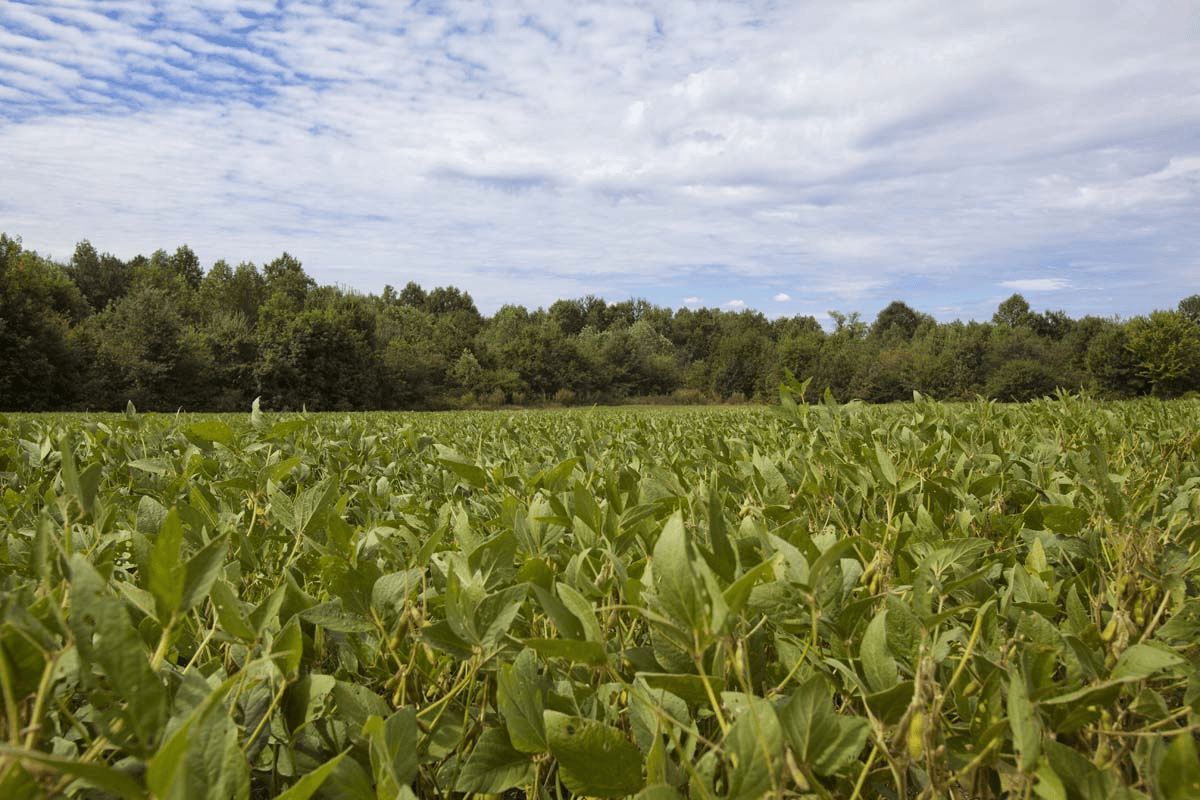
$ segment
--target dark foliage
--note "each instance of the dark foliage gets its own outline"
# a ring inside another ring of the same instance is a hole
[[[1109,397],[1174,396],[1200,390],[1200,296],[1185,297],[1176,308],[1124,321],[1094,317],[1072,320],[1063,310],[1035,312],[1020,294],[1003,300],[990,322],[942,323],[898,300],[885,307],[870,325],[856,313],[829,312],[836,329],[827,333],[812,316],[769,320],[759,312],[659,308],[640,298],[610,304],[595,296],[557,301],[546,310],[507,306],[485,319],[468,293],[452,286],[426,290],[414,282],[367,297],[338,286],[318,286],[297,258],[285,252],[266,265],[214,263],[206,274],[197,255],[186,245],[123,261],[82,240],[67,264],[58,264],[22,247],[21,239],[0,234],[0,410],[122,409],[128,400],[147,410],[239,410],[259,396],[265,409],[351,410],[578,403],[772,401],[788,372],[809,382],[810,401],[828,391],[840,401],[903,402],[915,392],[938,399],[1028,400],[1063,390]]]

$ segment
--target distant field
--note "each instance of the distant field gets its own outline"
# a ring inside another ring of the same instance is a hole
[[[691,408],[615,408],[415,414],[0,415],[0,684],[3,700],[0,797],[57,796],[362,798],[471,796],[732,797],[1180,798],[1200,796],[1200,401],[1102,403],[1066,397],[1013,406],[995,403]]]

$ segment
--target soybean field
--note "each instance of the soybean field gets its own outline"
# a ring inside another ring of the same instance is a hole
[[[1065,395],[1024,404],[914,402],[882,406],[795,403],[795,384],[777,407],[411,413],[167,415],[13,415],[0,418],[0,798],[572,798],[1197,798],[1200,790],[1200,400],[1105,402]]]

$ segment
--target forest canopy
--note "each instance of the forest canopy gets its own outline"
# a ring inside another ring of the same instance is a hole
[[[59,263],[23,248],[21,239],[0,233],[0,411],[121,410],[129,401],[142,410],[234,411],[247,409],[256,397],[269,409],[376,410],[645,401],[687,403],[772,400],[788,373],[807,380],[814,397],[828,391],[840,401],[890,402],[910,399],[914,391],[938,399],[1026,400],[1063,390],[1105,397],[1176,396],[1200,390],[1200,294],[1183,299],[1176,307],[1125,320],[1036,310],[1018,293],[1002,301],[989,322],[940,322],[897,299],[868,323],[857,313],[830,312],[836,328],[826,332],[812,315],[769,319],[760,312],[658,307],[640,298],[610,303],[596,296],[559,300],[546,309],[507,305],[485,318],[467,292],[455,287],[387,286],[379,296],[318,284],[288,252],[263,265],[217,261],[206,270],[188,245],[124,261],[81,240],[68,263]]]

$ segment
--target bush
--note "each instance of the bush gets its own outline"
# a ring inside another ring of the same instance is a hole
[[[1044,364],[1031,359],[1019,359],[1003,363],[989,376],[985,391],[986,397],[1006,402],[1022,402],[1053,394],[1058,387],[1057,379]]]

